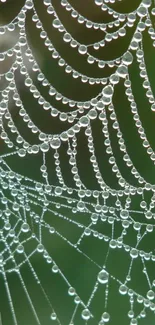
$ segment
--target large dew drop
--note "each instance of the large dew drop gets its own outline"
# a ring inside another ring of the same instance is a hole
[[[50,142],[50,144],[51,148],[56,149],[58,149],[60,147],[61,143],[61,142],[60,138],[56,136],[56,137],[53,138]]]
[[[104,87],[102,91],[103,95],[103,96],[108,97],[106,98],[112,97],[114,89],[113,88],[111,85],[107,85],[109,86]]]
[[[119,77],[125,78],[128,73],[128,69],[127,69],[126,65],[120,65],[117,69],[116,71]]]
[[[86,116],[82,116],[79,121],[80,122],[80,126],[85,127],[89,124],[89,118]]]
[[[133,60],[133,54],[132,56],[131,52],[127,51],[123,56],[122,61],[123,64],[128,65],[132,64]]]

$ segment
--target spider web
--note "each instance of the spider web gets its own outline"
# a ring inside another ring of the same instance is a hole
[[[93,324],[126,324],[135,325],[154,320],[155,304],[154,250],[155,188],[154,170],[155,158],[154,143],[151,136],[154,130],[155,108],[153,69],[155,38],[154,21],[155,11],[154,2],[150,0],[128,2],[113,0],[70,1],[64,0],[29,0],[17,2],[6,0],[0,0],[0,126],[1,130],[0,179],[0,250],[1,316],[3,324],[60,324],[64,325]]]

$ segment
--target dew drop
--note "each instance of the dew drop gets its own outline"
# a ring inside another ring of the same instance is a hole
[[[104,97],[111,98],[113,94],[114,90],[112,86],[111,85],[107,85],[109,86],[104,87],[102,91]]]
[[[130,325],[138,325],[138,322],[136,318],[132,318],[134,319],[131,319]]]
[[[127,51],[123,56],[122,61],[123,64],[128,65],[132,64],[133,60],[133,54],[132,56],[131,52]]]
[[[63,39],[66,43],[70,42],[72,38],[71,39],[71,35],[69,33],[65,33],[63,37]]]
[[[87,47],[84,45],[80,45],[78,48],[78,52],[83,55],[87,53]]]
[[[76,293],[74,288],[72,287],[71,286],[68,290],[68,293],[70,296],[74,296],[75,294]]]
[[[60,147],[61,143],[61,141],[59,137],[56,136],[54,137],[53,138],[50,142],[50,144],[51,148],[56,149],[58,149]]]
[[[120,65],[117,69],[116,71],[119,77],[125,78],[128,73],[128,70],[126,66],[124,65]]]
[[[60,20],[59,22],[59,18],[58,20],[57,18],[53,20],[53,27],[55,28],[59,28],[61,25]]]
[[[104,312],[102,315],[102,319],[105,323],[109,322],[110,318],[110,316],[108,312]]]
[[[57,318],[56,313],[54,311],[51,315],[51,320],[56,320]]]
[[[90,311],[87,309],[85,309],[83,310],[81,315],[84,320],[89,320],[91,315],[90,316]]]
[[[153,300],[155,298],[155,294],[153,290],[149,290],[147,293],[147,297],[149,300]]]
[[[21,231],[26,233],[27,232],[29,231],[29,225],[27,223],[23,223],[21,227]]]
[[[106,284],[108,282],[109,276],[108,272],[104,270],[100,271],[97,278],[99,283],[104,284]]]
[[[138,257],[138,250],[134,248],[132,248],[130,252],[130,256],[134,259]]]
[[[122,284],[119,288],[119,293],[122,295],[126,295],[127,293],[127,287],[126,286]]]
[[[49,149],[49,144],[47,143],[42,143],[40,146],[41,151],[43,152],[47,152]]]
[[[44,251],[44,246],[42,244],[38,244],[37,249],[38,252],[40,253]]]
[[[121,218],[125,220],[126,218],[127,220],[129,216],[129,212],[127,210],[123,209],[120,211],[120,214]]]
[[[24,252],[24,248],[23,245],[19,244],[17,247],[17,251],[20,255],[21,254]]]
[[[57,265],[55,265],[57,264],[53,265],[52,270],[53,273],[58,273],[59,269]]]

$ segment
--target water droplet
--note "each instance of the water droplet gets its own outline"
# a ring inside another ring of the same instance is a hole
[[[31,0],[27,0],[25,4],[25,8],[29,10],[33,8],[33,4]]]
[[[129,217],[129,212],[127,210],[123,209],[120,211],[120,215],[122,219],[128,219]]]
[[[149,300],[153,300],[155,298],[155,294],[153,290],[149,290],[147,293],[147,297]]]
[[[78,52],[83,55],[87,53],[87,47],[84,45],[80,45],[78,48]]]
[[[74,302],[77,304],[79,304],[81,301],[79,296],[75,296]]]
[[[5,75],[6,80],[10,81],[14,79],[14,74],[11,72],[7,72]]]
[[[44,246],[42,244],[38,244],[37,249],[38,252],[40,253],[44,251]]]
[[[109,276],[108,272],[104,270],[103,270],[99,272],[97,279],[98,279],[99,283],[104,284],[106,284],[108,282]]]
[[[57,264],[53,265],[52,270],[53,273],[58,273],[59,269],[57,265],[55,265]]]
[[[134,248],[132,248],[130,252],[130,256],[134,259],[138,257],[138,250]]]
[[[57,318],[56,313],[54,311],[51,315],[51,320],[56,320]]]
[[[113,85],[118,84],[119,80],[119,76],[115,73],[116,74],[112,74],[109,79],[110,81]]]
[[[56,18],[56,19],[53,20],[53,24],[52,24],[54,28],[60,28],[61,24],[60,20]]]
[[[26,42],[26,37],[22,36],[20,36],[19,39],[19,45],[21,46],[25,46],[27,41]]]
[[[76,293],[74,288],[72,287],[71,286],[68,290],[68,293],[70,296],[74,296],[75,294]]]
[[[141,18],[145,17],[147,14],[147,8],[144,6],[143,5],[139,6],[139,8],[137,10],[137,15]]]
[[[11,224],[8,222],[6,222],[4,226],[4,229],[7,230],[7,231],[11,229]]]
[[[143,0],[142,3],[143,6],[147,8],[149,8],[151,5],[152,1],[150,0]]]
[[[119,293],[123,295],[126,295],[127,293],[127,289],[126,285],[124,285],[122,284],[119,288]]]
[[[123,64],[128,65],[132,64],[133,60],[133,54],[132,56],[131,52],[127,51],[123,56],[122,61]]]
[[[114,90],[112,86],[111,85],[107,85],[109,86],[104,87],[102,91],[104,97],[111,98],[113,94]]]
[[[136,318],[133,318],[130,323],[130,325],[138,325],[138,322]]]
[[[84,127],[88,126],[89,122],[89,120],[88,116],[82,116],[79,121],[80,122],[80,126]]]
[[[20,255],[21,254],[24,252],[24,248],[23,245],[19,244],[17,247],[17,251]]]
[[[69,33],[65,33],[63,37],[63,39],[66,43],[70,42],[72,38],[71,39],[71,35]]]
[[[83,201],[79,201],[77,204],[77,208],[79,211],[83,211],[85,208],[85,203]]]
[[[117,243],[116,240],[111,240],[109,244],[110,246],[110,248],[115,249],[117,247]]]
[[[87,309],[85,309],[83,310],[81,315],[84,320],[89,320],[91,315],[90,316],[90,311]]]
[[[27,223],[23,223],[21,227],[21,231],[24,232],[28,232],[29,230],[29,225]]]
[[[40,146],[41,151],[43,152],[47,152],[49,149],[49,144],[47,143],[42,143]]]
[[[94,119],[97,117],[97,113],[96,108],[95,110],[94,108],[90,110],[88,114],[89,118],[93,120]]]
[[[61,141],[59,137],[56,136],[54,137],[53,138],[50,142],[50,146],[54,149],[58,149],[60,147],[61,143]]]
[[[125,78],[128,73],[128,70],[126,66],[124,65],[120,65],[117,69],[116,71],[119,77]]]
[[[109,322],[110,318],[110,316],[108,312],[104,312],[102,315],[102,319],[105,323]]]

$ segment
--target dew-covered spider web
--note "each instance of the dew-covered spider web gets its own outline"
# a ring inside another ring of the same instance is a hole
[[[155,139],[155,2],[151,0],[0,0],[0,320],[3,325],[48,325],[52,324],[71,325],[121,325],[154,324],[155,320]]]

